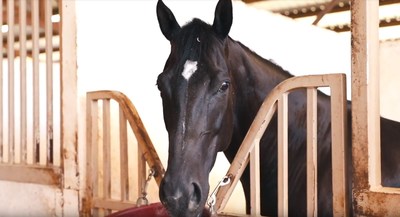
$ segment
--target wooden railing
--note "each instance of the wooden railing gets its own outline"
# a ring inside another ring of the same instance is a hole
[[[62,171],[63,159],[61,155],[62,145],[60,140],[61,128],[60,124],[61,114],[60,102],[61,98],[59,64],[53,59],[54,51],[59,49],[60,40],[56,35],[59,28],[59,22],[52,22],[53,10],[58,11],[59,5],[53,7],[52,1],[42,0],[38,1],[18,0],[2,0],[0,4],[0,25],[2,29],[0,36],[1,45],[0,64],[0,180],[58,186],[62,184]]]
[[[273,89],[273,90],[264,101],[255,118],[246,136],[226,175],[232,178],[230,183],[220,188],[217,194],[216,208],[219,213],[223,210],[231,194],[248,163],[250,160],[250,172],[251,200],[250,204],[252,216],[260,216],[259,143],[276,110],[278,114],[278,176],[278,216],[288,216],[288,96],[289,92],[302,88],[307,89],[307,208],[308,216],[317,216],[317,146],[317,87],[330,87],[331,93],[332,164],[333,206],[334,216],[347,216],[349,212],[347,193],[348,189],[347,185],[346,168],[346,133],[347,129],[346,108],[346,97],[345,74],[329,74],[327,75],[315,75],[294,77],[286,80]]]
[[[96,91],[87,93],[87,166],[87,174],[86,179],[87,191],[87,195],[84,201],[83,211],[85,216],[98,216],[100,211],[105,215],[109,214],[112,210],[120,210],[135,206],[136,200],[140,196],[141,190],[146,183],[147,173],[146,161],[149,168],[153,171],[156,182],[159,185],[165,172],[164,168],[157,154],[137,111],[132,103],[123,93],[115,91]],[[111,175],[111,146],[113,145],[111,139],[111,126],[119,129],[119,145],[113,147],[119,149],[119,165],[120,171],[119,178],[120,194],[119,199],[111,198],[111,182],[113,181]],[[130,185],[128,173],[136,171],[129,171],[129,158],[133,156],[128,154],[128,134],[127,123],[129,123],[138,144],[137,171],[138,174],[137,179],[139,195],[130,195],[130,189],[134,187]],[[117,117],[118,127],[112,125],[111,110],[111,102],[114,101],[118,104],[119,113]],[[102,183],[98,181],[102,179]]]

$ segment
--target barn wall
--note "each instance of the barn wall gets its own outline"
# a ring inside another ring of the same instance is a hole
[[[79,116],[79,151],[80,173],[85,174],[85,106],[85,95],[87,91],[100,90],[104,89],[121,91],[129,97],[137,108],[164,165],[167,166],[167,154],[168,150],[167,137],[163,121],[161,103],[158,91],[155,85],[157,77],[162,70],[169,53],[169,44],[159,30],[155,11],[156,1],[129,1],[93,0],[93,1],[76,1],[77,16],[78,68],[78,86],[80,107]],[[234,7],[234,20],[230,35],[234,39],[241,42],[267,59],[271,59],[295,75],[330,73],[336,73],[341,72],[350,74],[350,39],[339,34],[312,26],[305,25],[281,16],[251,8],[235,0]],[[216,1],[179,1],[164,0],[174,14],[181,26],[193,17],[198,17],[208,22],[212,22]],[[216,165],[211,174],[210,183],[212,189],[224,175],[229,165],[223,155],[219,155]],[[233,197],[239,202],[228,205],[228,211],[235,212],[243,212],[244,207],[242,194],[239,189]],[[149,196],[152,203],[158,200],[157,189],[153,189]],[[81,183],[85,183],[84,176],[80,175]],[[348,90],[349,86],[350,77],[348,77]]]
[[[5,216],[61,216],[62,212],[61,210],[62,204],[61,198],[62,198],[60,189],[55,187],[42,185],[22,183],[9,182],[5,181],[0,181],[0,201],[0,216]]]

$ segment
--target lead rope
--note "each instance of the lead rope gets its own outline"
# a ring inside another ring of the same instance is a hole
[[[223,178],[217,185],[214,189],[212,193],[210,195],[207,201],[207,205],[209,206],[209,210],[212,216],[216,214],[215,206],[214,208],[216,201],[216,194],[219,188],[226,185],[230,183],[231,175],[227,175],[223,177]]]
[[[141,191],[142,196],[139,197],[136,202],[137,207],[144,206],[144,205],[148,205],[147,192],[148,185],[152,177],[153,177],[155,173],[154,169],[151,168],[149,171],[149,174],[146,180],[145,184],[142,189],[142,193]]]

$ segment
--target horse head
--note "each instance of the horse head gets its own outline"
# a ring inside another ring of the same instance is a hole
[[[163,2],[159,0],[157,4],[157,17],[162,33],[170,42],[171,50],[163,71],[158,77],[157,82],[162,100],[165,125],[169,136],[169,153],[167,170],[160,186],[160,199],[171,215],[175,217],[182,216],[186,217],[199,216],[204,208],[209,190],[208,178],[215,161],[218,152],[223,150],[229,145],[233,130],[233,86],[230,79],[230,74],[226,60],[226,43],[232,22],[232,0],[220,0],[216,7],[214,20],[212,26],[198,19],[195,19],[182,27],[178,24],[173,13]]]

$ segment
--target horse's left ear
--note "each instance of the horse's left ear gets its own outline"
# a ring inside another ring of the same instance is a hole
[[[219,1],[216,7],[214,21],[212,26],[215,32],[222,38],[223,38],[227,37],[231,27],[233,18],[232,13],[232,0],[219,0]]]
[[[158,0],[156,11],[157,13],[157,17],[159,24],[161,30],[164,36],[169,40],[171,40],[174,36],[180,29],[180,26],[176,20],[175,16],[174,15],[170,9],[164,4],[162,0]]]

